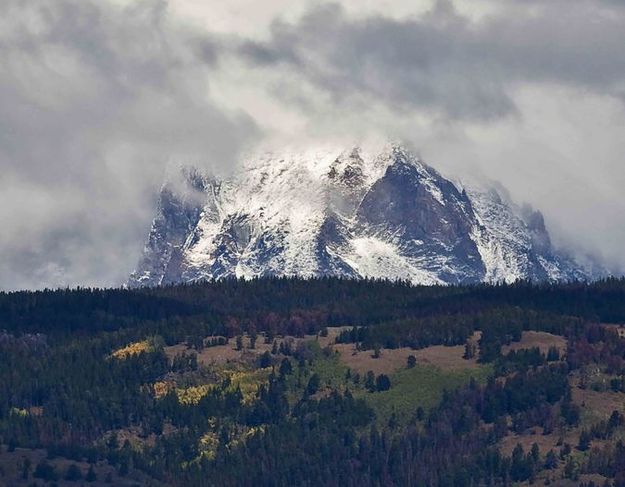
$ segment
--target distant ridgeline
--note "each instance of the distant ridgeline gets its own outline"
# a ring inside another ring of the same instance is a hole
[[[299,278],[232,279],[138,289],[85,289],[0,293],[0,485],[30,485],[36,482],[102,482],[114,485],[255,486],[442,486],[557,485],[621,487],[625,481],[625,385],[625,279],[605,279],[593,283],[418,286],[409,283],[322,277],[308,280]]]
[[[528,313],[547,317],[549,323],[555,315],[581,319],[591,322],[625,323],[625,279],[610,278],[589,284],[572,282],[568,284],[519,282],[513,284],[453,286],[417,286],[406,281],[360,280],[324,277],[310,279],[294,278],[230,279],[214,282],[204,282],[132,289],[94,289],[86,288],[0,293],[0,328],[9,332],[35,332],[55,335],[75,332],[90,333],[140,327],[156,331],[175,341],[192,331],[207,334],[232,336],[253,328],[257,331],[267,330],[297,336],[314,333],[327,326],[380,324],[400,320],[421,320],[440,315],[451,316],[476,317],[470,328],[483,326],[480,317],[501,308],[521,316]]]

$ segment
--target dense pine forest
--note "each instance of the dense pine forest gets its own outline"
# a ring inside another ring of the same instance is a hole
[[[413,286],[408,283],[364,280],[272,278],[247,281],[232,280],[140,289],[72,289],[0,293],[0,485],[276,485],[397,486],[594,485],[625,486],[625,338],[625,280],[609,279],[593,283],[454,286]]]

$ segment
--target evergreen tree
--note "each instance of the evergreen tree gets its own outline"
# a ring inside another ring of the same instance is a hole
[[[75,464],[70,464],[67,469],[64,478],[68,481],[77,481],[82,479],[82,473],[79,467]]]
[[[319,374],[314,373],[310,378],[307,385],[306,390],[307,395],[314,395],[319,389],[320,383],[320,379],[318,375]]]
[[[47,462],[47,460],[43,460],[39,463],[38,463],[33,474],[34,478],[39,478],[47,482],[54,481],[58,480],[58,475],[54,466]]]
[[[93,466],[94,465],[90,465],[89,469],[85,477],[85,480],[88,482],[93,482],[97,480],[97,475]]]
[[[261,356],[259,360],[259,367],[261,368],[265,368],[270,367],[272,363],[272,359],[271,355],[269,351],[265,351]]]
[[[576,481],[579,479],[580,469],[579,463],[577,461],[573,456],[569,456],[565,465],[564,472],[564,477],[571,480]]]
[[[415,356],[413,355],[409,355],[407,358],[407,368],[414,368],[416,365],[417,361]]]
[[[560,360],[560,354],[558,348],[554,346],[550,346],[548,350],[547,357],[547,361],[549,362],[556,361]]]
[[[510,475],[513,480],[518,482],[527,480],[531,474],[530,462],[529,464],[528,459],[525,455],[523,448],[521,444],[517,444],[512,453],[510,467]]]
[[[539,463],[540,459],[540,449],[538,444],[537,443],[533,443],[530,452],[530,456],[534,464],[536,465]]]
[[[22,472],[21,476],[23,480],[27,480],[30,474],[30,472],[32,464],[30,459],[26,457],[23,459],[22,466]]]
[[[551,470],[557,468],[559,462],[556,454],[552,448],[547,454],[545,458],[544,468]]]
[[[389,390],[391,386],[391,382],[388,376],[384,374],[379,374],[381,375],[377,376],[375,385],[375,389],[380,392]]]
[[[281,377],[292,374],[292,367],[291,363],[289,359],[285,357],[281,362],[279,370],[279,373]]]
[[[463,357],[463,358],[468,360],[474,358],[476,354],[476,350],[477,348],[475,342],[471,339],[467,339],[465,346]]]
[[[591,440],[592,439],[590,434],[587,430],[583,430],[580,434],[578,446],[579,451],[586,451],[588,450],[590,446]]]

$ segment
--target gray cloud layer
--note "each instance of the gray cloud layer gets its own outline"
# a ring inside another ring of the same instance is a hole
[[[151,1],[124,8],[93,0],[8,0],[3,3],[3,19],[0,25],[0,152],[1,180],[0,287],[15,288],[67,284],[117,284],[136,262],[152,209],[154,190],[158,188],[165,164],[170,158],[223,164],[234,159],[241,146],[256,130],[249,116],[227,113],[210,101],[207,75],[214,57],[210,40],[178,25],[166,15],[166,2]]]
[[[561,239],[600,251],[611,264],[624,267],[625,223],[625,170],[621,161],[625,148],[625,5],[620,0],[497,1],[477,20],[461,14],[450,1],[439,1],[426,15],[398,18],[372,13],[360,17],[336,4],[317,5],[296,21],[274,20],[266,37],[250,39],[232,32],[229,36],[190,26],[172,15],[165,0],[136,1],[124,8],[109,0],[4,0],[0,34],[0,290],[72,284],[118,285],[132,270],[142,246],[165,165],[169,160],[197,163],[225,171],[258,137],[277,131],[294,141],[309,134],[358,136],[371,131],[398,134],[416,144],[433,164],[440,162],[451,171],[478,170],[503,181],[515,195],[544,209]]]
[[[334,102],[349,103],[359,99],[383,101],[395,110],[423,108],[442,113],[449,118],[470,120],[498,118],[515,112],[514,89],[525,83],[548,82],[581,87],[625,100],[625,13],[622,2],[555,1],[537,2],[532,7],[512,8],[516,2],[508,2],[510,10],[474,21],[457,13],[450,1],[440,1],[428,15],[400,21],[379,15],[360,19],[350,19],[338,3],[315,8],[294,25],[278,21],[273,24],[269,41],[246,41],[240,48],[242,54],[259,66],[275,65],[289,68],[331,95]]]

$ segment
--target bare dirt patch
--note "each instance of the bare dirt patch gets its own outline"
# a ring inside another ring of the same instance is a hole
[[[266,351],[271,351],[273,344],[264,344],[260,338],[256,344],[254,349],[249,349],[249,340],[245,341],[243,349],[237,350],[233,339],[227,344],[207,347],[199,351],[189,347],[183,343],[165,347],[165,353],[171,361],[176,355],[184,353],[196,353],[198,364],[205,366],[217,366],[232,363],[241,363],[252,362]]]
[[[502,347],[502,354],[507,354],[514,350],[528,349],[538,347],[542,353],[547,354],[550,347],[554,346],[562,353],[566,351],[567,342],[564,337],[545,332],[533,331],[523,331],[521,340]]]
[[[328,327],[327,330],[328,332],[326,337],[319,335],[318,338],[319,343],[322,348],[327,346],[335,344],[336,339],[340,333],[346,330],[350,330],[354,327],[350,326],[343,326],[341,327]]]
[[[624,413],[625,407],[625,394],[611,391],[598,392],[588,388],[582,389],[573,384],[572,389],[572,398],[575,403],[579,405],[583,412],[599,419],[607,419],[615,409]]]
[[[433,365],[445,370],[455,370],[471,368],[478,368],[477,358],[469,359],[464,359],[465,348],[463,345],[455,346],[447,346],[437,345],[418,350],[414,352],[417,359],[417,363],[423,363]]]
[[[407,363],[407,359],[409,355],[414,355],[416,352],[409,348],[387,349],[382,349],[379,358],[373,358],[374,352],[373,350],[358,351],[355,344],[350,343],[348,344],[336,344],[331,347],[335,350],[339,352],[340,360],[346,365],[353,370],[363,374],[369,371],[373,371],[377,375],[382,374],[389,374],[401,368],[405,368]]]
[[[243,336],[243,350],[236,350],[236,338],[231,338],[227,344],[207,347],[198,352],[192,348],[188,347],[186,343],[181,343],[171,346],[165,347],[165,353],[171,361],[177,355],[184,353],[197,353],[197,359],[199,364],[205,366],[224,365],[230,363],[236,363],[252,361],[267,351],[271,351],[273,347],[273,341],[270,343],[265,343],[265,338],[263,334],[259,334],[255,343],[254,349],[250,348],[250,336]],[[289,342],[292,350],[295,350],[298,344],[303,341],[317,340],[321,348],[332,346],[335,342],[337,337],[343,330],[353,328],[351,327],[328,327],[326,336],[316,335],[308,335],[299,338],[279,336],[274,339],[279,347],[282,342]]]
[[[292,350],[296,349],[298,344],[303,341],[317,341],[321,348],[329,347],[340,354],[340,361],[358,373],[365,373],[370,370],[377,374],[389,374],[407,367],[407,360],[410,355],[415,356],[418,364],[435,366],[445,371],[451,371],[479,367],[475,359],[467,360],[463,358],[465,349],[463,345],[455,346],[433,346],[418,350],[405,347],[394,349],[382,349],[379,358],[374,358],[374,350],[361,351],[356,349],[356,344],[348,343],[335,343],[337,337],[341,332],[353,328],[349,326],[341,327],[328,327],[326,336],[319,335],[308,335],[299,338],[278,336],[274,339],[279,347],[282,342],[289,342]],[[205,366],[218,366],[231,363],[252,362],[260,355],[267,351],[272,351],[273,343],[266,343],[262,334],[257,337],[254,349],[251,349],[249,336],[243,336],[243,350],[236,350],[236,338],[230,339],[229,344],[207,347],[198,352],[183,343],[165,347],[165,352],[170,360],[180,353],[197,353],[198,364]],[[472,338],[475,342],[480,338],[478,333]]]
[[[464,352],[464,346],[433,346],[418,350],[405,347],[394,349],[382,349],[379,358],[374,358],[373,350],[357,351],[355,344],[335,344],[332,348],[339,352],[341,361],[354,370],[360,373],[365,373],[370,370],[377,374],[383,373],[388,374],[407,367],[407,360],[410,355],[416,356],[417,364],[435,366],[445,371],[477,368],[478,364],[475,359],[468,360],[463,358]]]
[[[545,454],[552,449],[557,452],[559,451],[558,442],[558,436],[554,434],[546,435],[542,435],[542,428],[538,427],[535,427],[530,434],[510,434],[504,437],[499,444],[502,455],[506,456],[510,456],[517,444],[521,444],[525,452],[530,451],[534,443],[538,444],[541,454]]]

